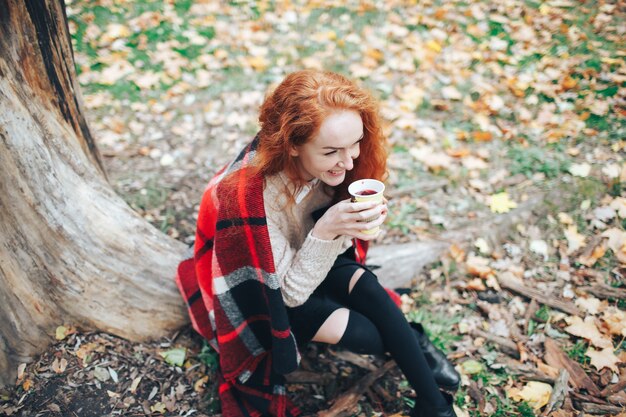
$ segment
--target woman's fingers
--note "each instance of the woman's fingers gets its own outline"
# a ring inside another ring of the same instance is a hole
[[[354,218],[358,221],[369,221],[369,219],[377,218],[382,215],[385,209],[385,205],[380,204],[370,209],[361,211],[353,214],[356,216]]]
[[[353,213],[355,212],[359,212],[373,208],[380,204],[380,202],[376,201],[367,201],[363,202],[349,202],[346,206],[346,211],[349,212]]]

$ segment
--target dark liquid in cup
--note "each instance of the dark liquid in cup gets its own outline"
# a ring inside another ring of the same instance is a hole
[[[356,194],[362,196],[372,195],[378,193],[374,190],[368,189],[357,192]]]

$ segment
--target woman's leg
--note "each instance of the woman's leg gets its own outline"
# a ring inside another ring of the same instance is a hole
[[[339,308],[332,313],[322,325],[313,338],[313,341],[331,344],[335,344],[355,353],[366,354],[383,355],[386,350],[380,334],[374,324],[364,316],[357,312],[346,308]]]
[[[434,406],[445,406],[446,402],[439,389],[426,359],[412,330],[401,311],[391,299],[384,288],[380,285],[375,275],[363,268],[343,267],[334,272],[331,283],[334,295],[339,296],[341,301],[345,301],[349,308],[361,314],[374,324],[382,338],[384,345],[406,377],[418,396]]]

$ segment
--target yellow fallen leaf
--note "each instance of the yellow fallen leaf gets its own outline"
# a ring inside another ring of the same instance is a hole
[[[68,336],[72,334],[76,333],[76,328],[70,325],[61,325],[56,328],[55,334],[55,338],[58,340],[62,340],[66,338]]]
[[[619,358],[614,355],[612,347],[607,347],[600,351],[598,351],[590,347],[585,354],[587,356],[591,359],[590,364],[600,371],[604,368],[608,368],[615,372],[619,372],[617,365],[620,361]]]
[[[151,406],[150,405],[150,409],[153,413],[155,412],[164,414],[167,410],[166,409],[166,405],[161,402],[157,402],[157,403]]]
[[[250,67],[259,72],[263,71],[268,67],[269,63],[264,57],[258,56],[256,57],[248,57],[246,61]]]
[[[602,348],[613,347],[610,338],[600,333],[595,324],[595,319],[591,316],[587,316],[584,321],[579,316],[572,316],[565,319],[569,326],[565,327],[564,330],[569,333],[576,336],[589,340],[594,346]]]
[[[430,40],[426,42],[426,47],[431,50],[435,52],[440,52],[442,49],[441,45],[437,42],[434,40]]]
[[[365,53],[366,56],[371,58],[379,62],[383,60],[384,56],[383,52],[379,49],[375,48],[368,48]]]
[[[56,332],[55,336],[57,340],[63,340],[66,336],[67,328],[64,326],[59,326],[56,328]]]
[[[530,381],[520,390],[517,388],[511,388],[507,391],[507,395],[515,401],[525,401],[536,411],[547,404],[552,393],[552,386],[542,382],[534,381]]]
[[[492,212],[497,213],[504,213],[508,212],[513,208],[517,208],[517,203],[511,200],[507,192],[503,192],[501,193],[495,194],[490,197],[489,205]]]

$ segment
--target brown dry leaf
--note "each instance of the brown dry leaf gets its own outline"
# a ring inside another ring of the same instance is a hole
[[[246,59],[246,63],[252,68],[256,71],[261,72],[266,71],[264,70],[268,67],[269,63],[267,59],[261,56],[257,56],[255,57],[249,57]]]
[[[594,396],[600,396],[600,390],[590,378],[580,364],[570,359],[556,342],[548,337],[547,337],[544,343],[545,350],[544,361],[551,366],[560,369],[562,368],[567,370],[570,375],[569,381],[574,388],[586,390]]]
[[[130,29],[126,26],[118,23],[110,23],[106,28],[106,32],[101,35],[99,42],[100,46],[108,44],[117,39],[129,37],[132,33]]]
[[[618,214],[619,218],[626,218],[626,198],[622,197],[617,197],[611,202],[610,207],[614,209]],[[623,173],[624,169],[622,169]]]
[[[568,225],[572,225],[574,222],[572,218],[569,214],[563,212],[559,212],[557,216],[559,220],[560,223]]]
[[[467,289],[478,291],[484,291],[487,289],[483,282],[481,278],[474,278],[467,283],[466,288]]]
[[[529,381],[521,390],[514,387],[507,390],[507,395],[515,401],[525,401],[536,411],[547,404],[550,398],[552,391],[552,386],[543,382],[533,381]]]
[[[538,360],[536,364],[539,371],[543,372],[544,373],[548,376],[554,378],[558,377],[559,373],[559,369],[556,368],[552,366],[548,365],[543,362]]]
[[[141,376],[134,378],[129,388],[129,391],[133,394],[135,394],[140,382],[141,382],[142,378],[142,376]]]
[[[613,347],[611,340],[606,336],[600,333],[600,332],[596,326],[594,318],[590,316],[587,316],[584,321],[578,316],[570,316],[565,319],[569,325],[564,330],[573,335],[589,340],[594,346],[602,348]]]
[[[22,388],[26,391],[30,390],[31,389],[33,385],[33,381],[30,379],[28,379],[22,383]]]
[[[608,368],[617,373],[619,372],[617,365],[620,361],[620,359],[614,355],[612,347],[608,347],[600,351],[598,351],[590,347],[585,354],[587,356],[591,359],[590,364],[600,371],[604,368]]]
[[[566,238],[568,242],[568,246],[567,253],[570,254],[579,249],[585,245],[585,241],[586,239],[584,235],[580,234],[577,230],[577,226],[571,224],[564,232]]]
[[[463,147],[459,148],[450,148],[446,150],[447,154],[451,156],[452,157],[458,158],[462,158],[470,155],[471,151],[467,148],[466,147]]]
[[[607,307],[608,303],[607,304],[605,300],[603,303],[600,299],[590,296],[585,297],[581,297],[576,299],[575,304],[579,307],[583,309],[588,313],[592,315],[596,315]]]
[[[474,276],[477,276],[481,278],[486,278],[494,274],[494,270],[488,266],[489,262],[487,258],[476,256],[469,256],[466,262],[467,270],[468,273]]]
[[[612,335],[619,335],[626,338],[626,312],[617,308],[618,307],[611,306],[606,309],[601,319],[605,324],[607,328]]]
[[[606,252],[608,248],[608,238],[602,238],[593,248],[587,247],[583,253],[578,259],[577,261],[582,264],[588,267],[592,266],[596,263],[598,259],[602,258]]]
[[[87,366],[89,361],[89,357],[94,350],[100,346],[97,344],[92,342],[81,345],[76,351],[75,354],[79,359],[81,359],[83,367]]]
[[[471,133],[474,140],[479,142],[482,141],[490,141],[494,138],[493,137],[492,133],[487,131],[476,131]]]
[[[66,370],[68,363],[66,359],[64,358],[59,359],[57,358],[56,357],[51,366],[51,368],[54,372],[58,374],[62,373]]]
[[[118,60],[108,67],[101,71],[96,82],[107,85],[112,85],[122,78],[132,73],[134,73],[135,69],[128,61],[124,60]]]
[[[465,258],[465,251],[460,247],[455,244],[452,244],[449,249],[450,255],[457,263],[462,263]]]
[[[566,75],[563,80],[562,79],[561,85],[565,91],[566,90],[572,89],[577,86],[577,81],[570,76],[571,75]]]
[[[548,415],[550,416],[548,417],[571,417],[573,416],[572,412],[567,411],[563,410],[557,410]]]
[[[204,392],[206,383],[208,382],[209,378],[208,376],[204,376],[196,381],[194,384],[194,391],[197,392]]]
[[[426,166],[430,170],[436,172],[441,171],[439,170],[449,168],[453,162],[452,158],[443,152],[435,151],[431,146],[423,146],[418,148],[414,147],[409,150],[409,153],[417,160]]]
[[[626,263],[626,232],[616,228],[612,228],[603,232],[602,236],[608,238],[608,246],[613,252],[617,258],[621,263]]]
[[[23,363],[19,365],[17,371],[17,380],[18,382],[23,378],[25,370],[27,365],[26,363]]]

